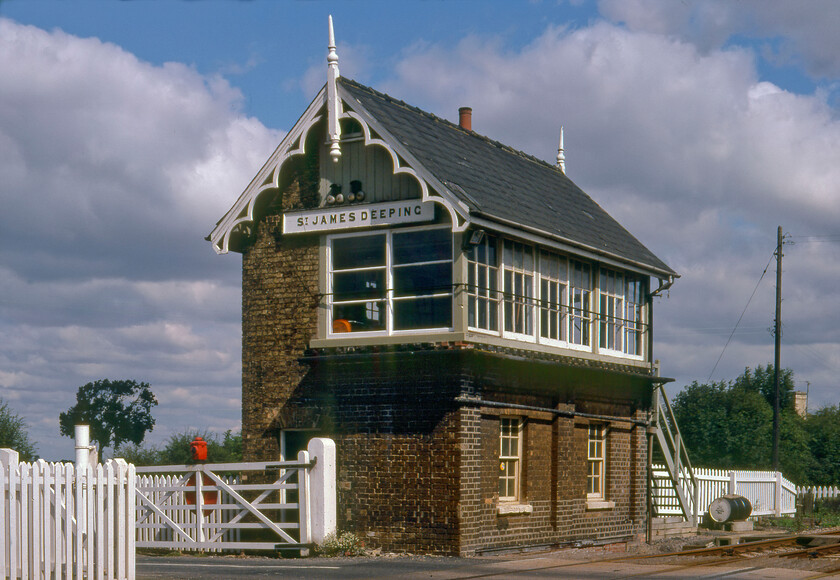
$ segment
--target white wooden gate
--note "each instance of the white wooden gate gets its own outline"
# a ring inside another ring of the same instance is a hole
[[[84,578],[133,579],[135,566],[134,555],[134,496],[133,491],[134,467],[120,460],[77,468],[71,463],[48,463],[42,460],[32,463],[20,463],[16,451],[0,450],[3,465],[0,469],[0,570],[5,578]]]
[[[316,438],[309,442],[308,451],[300,451],[297,461],[138,467],[136,538],[136,547],[212,551],[222,550],[304,548],[322,541],[326,535],[335,531],[335,446],[333,440]]]

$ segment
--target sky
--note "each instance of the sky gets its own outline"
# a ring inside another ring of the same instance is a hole
[[[594,0],[509,2],[475,1],[124,1],[0,0],[0,398],[25,419],[41,456],[49,460],[73,458],[73,441],[59,436],[58,414],[73,405],[77,387],[100,378],[147,381],[159,400],[149,444],[158,445],[184,430],[234,431],[240,427],[241,258],[236,254],[217,256],[204,238],[236,199],[326,80],[327,15],[333,14],[342,74],[456,123],[458,106],[472,106],[475,131],[553,163],[561,124],[565,128],[566,174],[681,276],[655,306],[655,353],[672,397],[686,384],[733,379],[746,368],[773,362],[776,228],[785,231],[782,294],[782,366],[793,370],[798,390],[809,390],[811,409],[840,402],[840,67],[840,2],[767,0],[715,1]]]

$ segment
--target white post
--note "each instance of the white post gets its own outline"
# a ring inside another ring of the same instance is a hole
[[[775,474],[775,487],[774,508],[776,517],[781,517],[782,509],[782,473],[778,471]]]
[[[89,427],[88,425],[75,425],[75,441],[76,463],[76,469],[81,470],[87,467],[90,463],[90,450]]]
[[[735,471],[729,471],[729,483],[728,494],[732,495],[737,493],[737,477]]]
[[[76,503],[76,574],[81,577],[84,573],[88,546],[86,541],[88,529],[87,522],[87,488],[88,484],[87,472],[90,462],[89,425],[75,425],[75,453]],[[86,569],[88,573],[93,574],[93,569]]]
[[[310,476],[308,468],[303,467],[298,470],[298,499],[299,521],[299,544],[308,544],[312,541],[311,536],[311,507]],[[305,450],[301,450],[298,454],[298,463],[309,463],[310,459],[309,452]],[[308,555],[308,548],[307,551],[302,550],[300,555]]]
[[[0,450],[0,463],[7,471],[12,465],[16,469],[20,462],[19,459],[19,453],[12,449],[4,448]]]
[[[308,451],[316,463],[310,472],[311,508],[311,541],[316,544],[321,544],[327,535],[335,533],[337,524],[336,509],[336,451],[335,442],[328,438],[313,438],[308,445]]]

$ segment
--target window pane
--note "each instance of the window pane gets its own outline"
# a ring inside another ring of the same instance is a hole
[[[400,300],[394,301],[394,330],[405,330],[427,328],[449,328],[452,324],[452,300],[450,296]]]
[[[377,331],[386,329],[386,311],[384,301],[372,301],[363,303],[334,305],[333,325],[334,331],[343,332],[348,331],[348,326],[350,332]]]
[[[332,245],[332,264],[334,270],[378,266],[384,266],[386,253],[385,234],[368,236],[358,236],[334,239]]]
[[[534,271],[534,264],[533,247],[529,246],[524,246],[524,262],[523,266],[526,271]]]
[[[452,233],[447,229],[438,229],[415,232],[401,233],[395,233],[392,240],[394,264],[404,264],[452,259]]]
[[[385,294],[385,270],[368,270],[359,272],[342,272],[333,274],[333,285],[334,301],[340,301],[359,300],[369,298],[384,298]]]
[[[434,294],[452,291],[452,266],[450,261],[440,264],[430,264],[419,266],[402,266],[393,269],[393,280],[395,296]]]

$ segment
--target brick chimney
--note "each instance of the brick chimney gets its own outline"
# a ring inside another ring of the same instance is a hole
[[[471,124],[472,110],[470,107],[460,107],[459,110],[459,123],[460,127],[466,130],[472,130]]]

